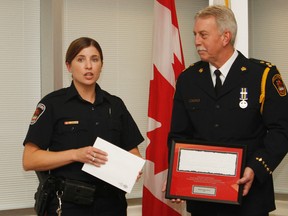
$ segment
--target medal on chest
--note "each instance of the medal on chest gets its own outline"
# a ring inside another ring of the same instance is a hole
[[[248,107],[248,89],[246,88],[241,88],[240,91],[240,96],[239,100],[240,98],[239,107],[243,109],[244,109]]]

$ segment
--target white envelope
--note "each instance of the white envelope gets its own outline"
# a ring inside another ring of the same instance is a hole
[[[95,142],[93,146],[104,151],[108,154],[108,160],[105,165],[99,167],[86,163],[83,165],[82,170],[108,183],[129,193],[130,193],[137,179],[139,173],[145,164],[145,160],[112,144],[107,141],[97,137]]]

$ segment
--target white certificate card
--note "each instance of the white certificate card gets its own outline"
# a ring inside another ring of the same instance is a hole
[[[108,160],[105,164],[100,167],[97,167],[93,165],[86,163],[83,165],[82,170],[110,184],[129,193],[130,193],[137,179],[139,173],[145,164],[145,160],[112,144],[107,141],[97,137],[93,147],[100,149],[104,151],[108,154]]]

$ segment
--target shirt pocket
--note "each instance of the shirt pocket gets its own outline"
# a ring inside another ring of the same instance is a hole
[[[188,103],[187,102],[186,107],[189,112],[193,112],[192,113],[201,111],[202,109],[201,105],[197,103],[198,104],[194,103]]]
[[[55,150],[65,150],[73,148],[78,148],[86,146],[90,144],[92,144],[85,141],[89,131],[88,130],[88,124],[83,122],[66,123],[65,125],[65,121],[61,121],[57,126],[56,132],[54,138],[54,142],[53,142]]]
[[[207,125],[208,124],[209,116],[207,115],[211,115],[209,111],[203,102],[192,102],[188,100],[185,104],[185,108],[189,117],[191,125],[196,128],[203,124]]]
[[[228,126],[230,131],[234,130],[234,136],[240,137],[244,137],[258,130],[259,125],[261,125],[263,120],[262,121],[262,116],[260,112],[260,105],[258,101],[254,100],[255,101],[251,100],[245,101],[247,102],[247,106],[242,106],[242,108],[240,104],[240,100],[234,102],[232,107],[232,104],[230,108],[230,109],[225,111],[225,115],[227,115],[223,119],[224,124]]]
[[[231,102],[230,110],[233,111],[237,112],[241,115],[251,115],[260,114],[260,106],[259,102],[255,100],[243,101],[242,101],[239,100],[232,103]]]
[[[121,140],[122,128],[123,130],[122,125],[122,124],[120,120],[119,118],[119,120],[115,119],[111,119],[109,126],[109,132],[112,143],[118,146],[120,146]]]

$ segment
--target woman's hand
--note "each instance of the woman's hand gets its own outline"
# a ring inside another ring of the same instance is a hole
[[[139,173],[137,177],[136,181],[137,183],[142,176],[143,172],[144,171],[139,171]]]
[[[89,146],[77,149],[74,149],[56,152],[44,150],[41,149],[36,145],[32,143],[26,143],[25,146],[22,159],[23,165],[23,169],[27,171],[29,170],[42,171],[51,170],[71,163],[76,162],[89,163],[98,167],[106,163],[108,159],[107,158],[107,153],[99,149]]]
[[[105,152],[97,148],[95,148],[91,146],[87,146],[87,147],[80,148],[76,150],[75,155],[75,161],[81,162],[84,163],[88,163],[98,167],[105,164],[108,160],[107,156],[109,155]]]

